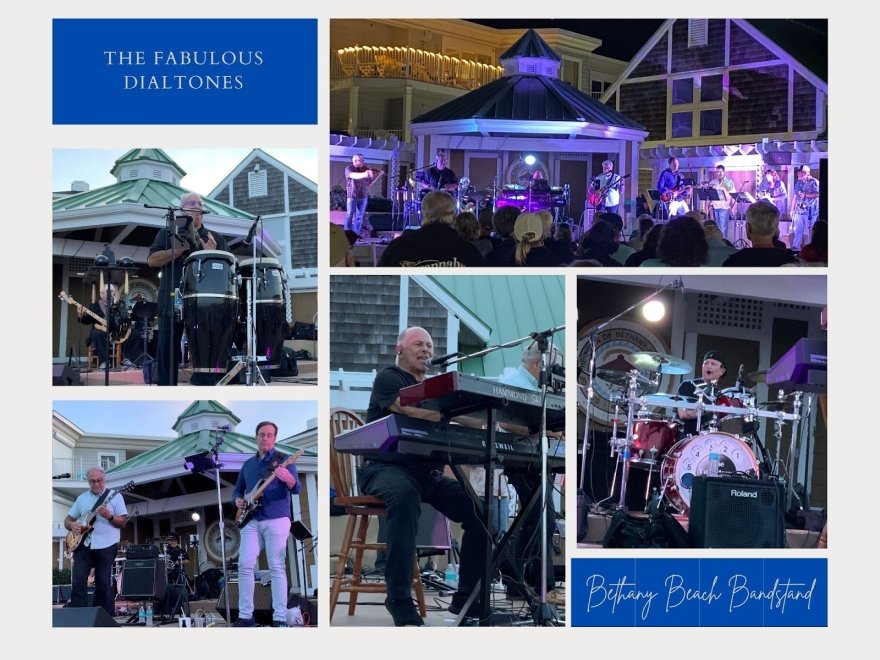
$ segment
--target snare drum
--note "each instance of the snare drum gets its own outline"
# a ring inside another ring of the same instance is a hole
[[[674,420],[652,420],[635,420],[633,427],[633,436],[631,466],[643,466],[647,467],[657,464],[667,453],[677,440],[680,425]]]
[[[265,356],[268,368],[280,367],[286,323],[286,307],[289,303],[286,297],[286,276],[279,262],[272,258],[243,259],[237,266],[242,279],[239,291],[239,316],[240,326],[237,344],[246,350],[247,324],[248,312],[247,308],[248,292],[252,279],[256,276],[256,317],[255,321],[257,353],[257,357]]]
[[[203,250],[191,253],[184,263],[181,291],[183,300],[183,317],[189,350],[194,372],[225,373],[232,343],[238,314],[239,298],[236,276],[236,259],[229,251]]]
[[[678,512],[684,514],[689,511],[694,477],[704,475],[708,470],[710,453],[720,454],[719,474],[746,473],[755,477],[759,476],[759,469],[753,453],[749,446],[739,438],[730,434],[715,432],[685,438],[671,447],[661,466],[661,481],[664,485],[666,498]]]

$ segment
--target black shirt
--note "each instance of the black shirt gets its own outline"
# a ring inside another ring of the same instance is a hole
[[[484,261],[481,253],[474,245],[460,236],[452,226],[442,222],[433,222],[418,229],[405,231],[388,245],[381,255],[378,266],[437,267],[482,266]]]

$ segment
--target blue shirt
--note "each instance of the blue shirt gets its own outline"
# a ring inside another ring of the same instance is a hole
[[[295,464],[291,464],[286,467],[296,479],[296,483],[293,489],[289,489],[280,479],[275,478],[264,491],[259,501],[260,505],[254,512],[253,517],[257,520],[273,519],[291,516],[290,495],[300,493],[301,486]],[[260,460],[259,453],[247,460],[239,473],[232,496],[233,504],[236,498],[243,497],[257,486],[262,479],[273,472],[275,468],[281,465],[287,456],[273,448]]]
[[[511,375],[507,377],[503,376],[499,378],[499,382],[506,385],[517,387],[533,391],[539,391],[539,386],[536,378],[521,364],[520,364],[515,372]]]

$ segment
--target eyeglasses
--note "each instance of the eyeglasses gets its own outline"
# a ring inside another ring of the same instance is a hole
[[[88,483],[93,484],[103,483],[105,480],[102,478],[98,479],[90,479],[89,478]]]

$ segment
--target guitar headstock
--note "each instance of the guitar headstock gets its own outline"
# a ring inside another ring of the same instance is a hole
[[[59,299],[70,304],[75,304],[75,300],[64,291],[62,290],[59,294]]]
[[[132,479],[129,482],[115,490],[118,493],[122,493],[130,491],[135,488],[135,483]]]

